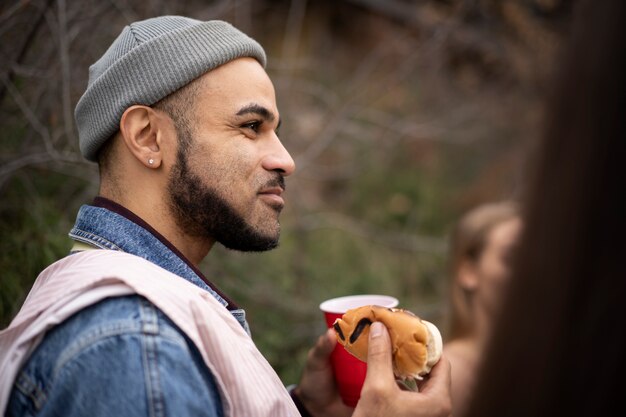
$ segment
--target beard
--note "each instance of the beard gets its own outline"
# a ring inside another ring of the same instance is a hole
[[[213,239],[229,249],[248,252],[257,251],[266,251],[277,247],[280,233],[280,227],[275,234],[264,234],[257,230],[244,219],[217,191],[205,185],[200,177],[189,170],[188,158],[189,147],[184,145],[179,148],[177,155],[177,163],[173,168],[168,181],[168,191],[170,199],[170,207],[174,214],[177,225],[188,235]],[[276,172],[276,177],[265,186],[280,186],[285,189],[284,177]]]

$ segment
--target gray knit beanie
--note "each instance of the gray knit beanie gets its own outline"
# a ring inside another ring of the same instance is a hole
[[[119,129],[119,123],[124,110],[135,104],[152,105],[210,70],[240,57],[253,57],[265,67],[266,57],[263,48],[255,41],[228,23],[216,20],[204,22],[182,16],[162,16],[133,23],[125,27],[121,33],[101,58],[90,67],[88,87],[76,106],[75,114],[79,135],[80,150],[85,158],[95,162],[99,148]]]

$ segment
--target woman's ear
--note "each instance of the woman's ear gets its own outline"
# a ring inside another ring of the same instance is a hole
[[[479,280],[478,273],[476,263],[470,260],[465,260],[460,263],[457,272],[457,280],[460,286],[465,290],[470,292],[475,291],[479,284]]]
[[[122,138],[128,149],[135,157],[139,162],[149,168],[158,168],[163,160],[160,139],[160,132],[163,128],[162,124],[163,120],[155,110],[147,106],[141,105],[133,105],[125,110],[120,121],[120,130]]]

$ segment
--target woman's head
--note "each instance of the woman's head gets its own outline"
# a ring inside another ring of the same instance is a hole
[[[622,320],[626,295],[624,268],[626,223],[624,219],[624,120],[626,97],[626,36],[626,3],[622,0],[604,1],[580,0],[575,2],[574,15],[564,55],[559,57],[560,67],[555,74],[553,96],[547,106],[546,125],[539,146],[531,156],[531,167],[523,209],[524,233],[515,257],[510,288],[495,324],[492,339],[483,354],[490,359],[479,369],[473,402],[465,417],[485,416],[624,415],[622,380],[626,370],[626,328]]]
[[[480,205],[466,213],[458,222],[452,232],[450,240],[450,298],[449,337],[463,336],[471,332],[478,308],[491,316],[497,306],[510,271],[510,258],[521,228],[521,222],[517,204],[508,201]]]

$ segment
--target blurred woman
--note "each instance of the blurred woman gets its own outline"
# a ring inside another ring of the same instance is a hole
[[[555,85],[555,94],[548,109],[547,128],[538,152],[523,211],[524,231],[515,258],[510,284],[480,371],[473,400],[465,417],[590,416],[626,415],[623,380],[626,369],[626,325],[623,318],[626,301],[626,281],[624,265],[626,258],[626,200],[624,196],[624,121],[626,117],[626,3],[622,0],[590,1],[577,1],[570,40]]]
[[[509,279],[511,256],[521,230],[521,222],[516,204],[508,201],[479,205],[463,215],[456,225],[451,235],[450,244],[451,263],[450,267],[448,328],[445,336],[444,353],[451,362],[452,376],[452,402],[454,415],[461,414],[465,409],[470,396],[480,358],[480,354],[489,335],[498,310],[503,290]]]

